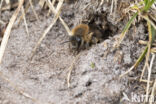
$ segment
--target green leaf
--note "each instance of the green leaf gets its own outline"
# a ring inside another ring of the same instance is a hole
[[[144,0],[145,7],[147,5],[148,1],[149,0]]]
[[[149,10],[154,2],[156,1],[154,0],[144,0],[145,4],[144,10],[146,13],[148,9]]]
[[[124,33],[128,30],[131,25],[133,21],[136,17],[138,14],[138,12],[136,12],[131,18],[126,25],[122,33]]]
[[[152,39],[152,43],[153,43],[156,37],[156,31],[152,25],[151,27]]]
[[[90,68],[95,68],[95,63],[92,62],[90,66],[92,67]]]
[[[146,46],[145,50],[143,52],[137,60],[134,66],[137,67],[139,64],[144,58],[148,50],[148,46]]]
[[[130,27],[133,21],[136,17],[138,14],[138,12],[136,12],[131,18],[126,25],[120,36],[120,39],[118,45],[119,45],[125,36],[126,33]]]

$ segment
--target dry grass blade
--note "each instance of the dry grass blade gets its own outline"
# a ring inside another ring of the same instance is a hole
[[[100,6],[103,5],[104,1],[105,0],[101,0],[100,5]]]
[[[139,40],[139,44],[146,45],[149,43],[147,41]]]
[[[8,25],[4,34],[4,37],[3,37],[0,49],[0,63],[1,65],[3,54],[4,56],[4,52],[9,38],[11,30],[16,19],[21,7],[22,7],[22,6],[24,2],[24,0],[20,0],[19,3],[18,7],[12,16]]]
[[[147,22],[149,34],[149,40],[147,44],[149,48],[148,47],[148,51],[146,57],[145,65],[144,65],[140,79],[140,81],[144,80],[142,79],[145,71],[147,67],[147,69],[149,69],[149,65],[148,62],[150,54],[153,50],[151,48],[151,44],[154,42],[155,38],[155,31],[153,27],[151,25],[149,21]]]
[[[72,36],[72,33],[67,25],[61,17],[59,15],[59,19],[65,28],[69,36]],[[50,0],[48,0],[48,2],[47,3],[51,11],[55,14],[56,14],[56,11]]]
[[[149,102],[151,103],[149,104],[152,104],[154,100],[155,93],[156,89],[156,78],[152,89],[151,96],[149,97],[151,97]]]
[[[140,56],[135,63],[129,70],[124,73],[120,75],[120,78],[126,75],[127,74],[139,65],[139,64],[143,59],[147,52],[148,48],[148,46],[146,46],[145,50],[143,52]]]
[[[149,92],[150,82],[151,72],[153,64],[155,58],[155,54],[152,54],[152,58],[150,64],[150,66],[148,70],[148,78],[146,90],[146,97],[145,101],[147,102],[149,97]]]
[[[124,28],[124,29],[121,34],[118,41],[115,45],[115,47],[119,47],[120,44],[124,38],[127,32],[135,18],[137,17],[138,13],[137,11],[131,18],[128,22]]]
[[[62,5],[64,0],[60,0],[57,6],[58,9],[57,12],[54,17],[51,24],[49,26],[44,32],[43,34],[35,46],[35,48],[33,50],[31,58],[32,59],[37,49],[41,43],[43,39],[44,39],[46,35],[50,30],[56,22],[60,14]]]
[[[2,4],[4,0],[1,0],[0,5],[0,12],[1,10]]]
[[[53,0],[52,3],[52,5],[54,5],[56,1],[57,0]]]
[[[80,55],[79,53],[75,58],[73,62],[69,68],[69,71],[67,77],[67,84],[69,88],[70,86],[70,80],[72,71],[75,64]]]
[[[147,83],[148,81],[149,80],[146,80],[142,79],[141,82]],[[149,82],[151,84],[154,82],[152,81]]]
[[[29,37],[29,32],[28,27],[25,16],[25,14],[23,6],[22,7],[22,16],[23,14],[22,18],[23,17],[26,30],[26,31]]]
[[[149,40],[147,46],[148,44],[148,49],[146,57],[145,63],[141,76],[140,80],[142,80],[142,78],[147,67],[148,70],[149,68],[149,63],[148,63],[150,55],[151,49],[152,37],[151,26],[149,22],[147,22],[149,35]]]
[[[39,3],[39,4],[41,7],[42,9],[45,3],[45,0],[40,0]]]
[[[16,7],[20,4],[17,3],[19,2],[15,3],[11,5],[10,4],[5,6],[1,8],[1,11],[10,10],[11,8],[15,8]]]
[[[35,16],[37,20],[38,22],[39,20],[39,18],[35,10],[34,9],[32,2],[32,0],[29,0],[30,5]]]
[[[146,60],[145,64],[148,65],[148,61],[150,56],[150,52],[151,48],[152,38],[151,25],[148,21],[147,23],[148,27],[149,37],[148,47],[148,51],[146,56]]]
[[[130,72],[135,68],[135,65],[133,65],[129,70],[124,73],[120,75],[120,78],[124,76]]]
[[[50,5],[55,5],[56,0],[53,0],[52,3],[50,2]],[[51,9],[49,9],[47,16],[49,16],[51,14]],[[50,7],[49,8],[50,8]],[[54,13],[55,14],[55,13]]]
[[[30,6],[30,4],[31,3],[27,2],[24,13],[26,14]],[[21,15],[18,20],[18,26],[20,24],[23,18],[23,15]]]
[[[110,14],[112,14],[114,6],[114,0],[112,0],[111,5]]]
[[[149,69],[149,65],[145,63],[141,74],[140,81],[141,83],[143,80],[143,76],[145,72],[147,66]]]
[[[10,4],[10,0],[5,0],[6,4]]]
[[[156,21],[156,16],[154,14],[154,16],[151,14],[149,14],[149,16],[155,23]]]
[[[152,53],[156,53],[156,48],[152,48],[151,51]]]
[[[150,23],[154,28],[156,31],[156,26],[154,22],[149,19],[148,16],[140,15],[140,16]]]
[[[2,25],[7,24],[1,20],[0,19],[0,24],[4,24]]]

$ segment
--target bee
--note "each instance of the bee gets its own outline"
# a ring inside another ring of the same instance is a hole
[[[95,44],[101,41],[102,35],[102,33],[95,28],[95,27],[87,25],[88,24],[79,24],[79,25],[72,29],[72,34],[69,38],[69,43],[70,41],[69,47],[70,49],[75,50],[78,52],[81,50],[86,49],[87,49],[93,44]]]
[[[88,48],[89,46],[92,35],[91,32],[89,35],[89,26],[86,24],[81,24],[72,29],[72,36],[69,37],[70,44],[69,45],[70,49],[73,49],[79,51],[77,50]]]

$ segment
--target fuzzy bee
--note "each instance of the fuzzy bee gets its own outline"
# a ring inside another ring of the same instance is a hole
[[[73,49],[77,50],[77,51],[81,49],[88,48],[91,43],[92,33],[89,33],[89,26],[85,24],[81,24],[72,29],[72,37],[71,35],[69,39],[70,43],[69,45],[71,49]]]
[[[70,42],[69,44],[69,48],[72,50],[76,50],[78,53],[80,50],[87,49],[93,44],[95,44],[101,41],[102,37],[102,33],[99,31],[95,29],[95,27],[90,26],[86,24],[79,24],[79,25],[72,29],[72,34],[73,35],[69,36],[69,41],[66,42]]]

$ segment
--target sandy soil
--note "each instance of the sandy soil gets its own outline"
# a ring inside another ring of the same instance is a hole
[[[29,59],[32,53],[32,50],[43,32],[48,26],[52,22],[53,15],[46,17],[47,10],[43,12],[37,6],[35,9],[39,15],[40,21],[34,21],[34,16],[30,9],[26,17],[27,19],[30,36],[27,35],[25,29],[23,22],[19,27],[16,27],[12,30],[4,57],[2,65],[0,66],[0,70],[3,74],[0,75],[0,104],[122,104],[134,104],[134,102],[124,100],[124,93],[131,99],[131,92],[144,93],[142,86],[138,81],[134,80],[139,78],[143,64],[138,67],[138,69],[131,72],[129,76],[119,79],[119,75],[127,70],[135,62],[144,47],[137,42],[141,39],[144,40],[148,37],[143,23],[138,23],[135,28],[132,27],[127,35],[127,37],[122,43],[120,49],[114,50],[112,49],[114,42],[123,28],[123,27],[126,22],[126,20],[116,23],[109,14],[105,20],[105,21],[115,25],[114,26],[118,29],[106,38],[109,38],[100,43],[92,46],[87,50],[82,50],[79,57],[76,60],[72,71],[69,89],[67,83],[67,78],[68,72],[70,67],[74,61],[76,56],[72,54],[69,50],[68,44],[59,45],[60,43],[69,39],[67,33],[59,20],[51,30],[41,44],[32,60]],[[80,11],[85,6],[81,4],[89,4],[90,0],[85,0],[76,5],[72,4],[64,4],[62,11],[61,17],[63,18],[70,28],[74,27],[81,22],[84,18],[88,18],[90,11]],[[110,11],[106,11],[110,8],[110,4],[104,4],[103,8],[99,7],[99,12],[105,12],[110,13]],[[10,17],[11,15],[10,11],[6,11],[2,13],[1,19],[7,22],[6,16]],[[97,5],[91,7],[94,12]],[[23,95],[25,93],[30,95],[31,97]],[[155,77],[155,74],[152,74],[153,78]],[[25,92],[22,94],[19,92],[21,91]],[[100,23],[96,19],[97,24]],[[154,67],[156,71],[156,66],[154,66]]]

